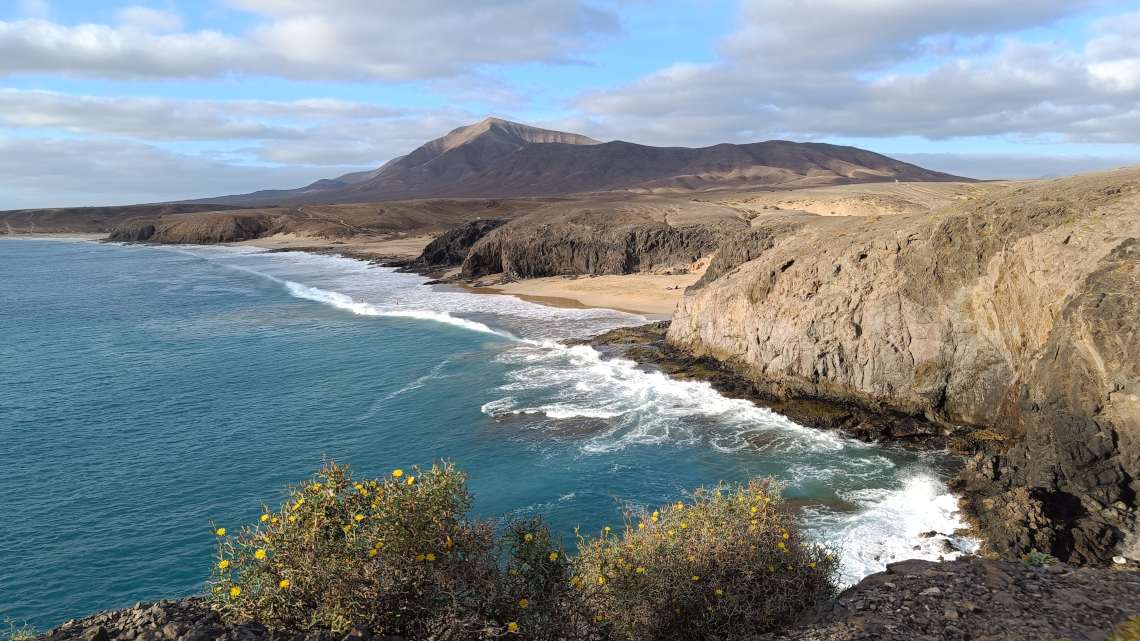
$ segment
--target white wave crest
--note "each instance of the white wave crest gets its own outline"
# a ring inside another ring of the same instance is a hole
[[[410,318],[437,322],[473,331],[491,334],[514,340],[518,339],[506,332],[496,330],[482,323],[452,316],[449,312],[417,309],[383,309],[365,301],[358,301],[343,293],[312,287],[285,280],[286,289],[295,297],[318,302],[362,316]]]
[[[869,574],[883,570],[888,563],[915,558],[934,560],[941,558],[949,560],[977,550],[979,545],[975,539],[956,534],[966,525],[961,519],[957,500],[940,480],[927,470],[913,470],[902,477],[901,487],[893,489],[862,489],[840,494],[860,508],[857,512],[845,512],[806,510],[805,519],[809,529],[819,533],[820,542],[836,550],[841,560],[841,581],[851,585]]]

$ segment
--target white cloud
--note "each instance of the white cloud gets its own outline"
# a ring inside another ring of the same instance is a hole
[[[776,137],[813,138],[832,136],[919,136],[932,139],[966,136],[1058,137],[1066,141],[1140,143],[1137,111],[1140,104],[1140,13],[1117,16],[1096,25],[1086,46],[1075,48],[1063,42],[1029,43],[1003,31],[1044,24],[1092,3],[1046,0],[1012,3],[982,0],[916,2],[835,0],[747,1],[741,27],[723,42],[721,62],[701,65],[676,64],[618,89],[585,93],[577,100],[589,133],[676,144],[706,144]],[[942,58],[930,55],[932,45],[952,53]],[[977,36],[990,39],[986,47],[974,47]]]
[[[48,72],[124,77],[212,77],[233,74],[257,74],[302,79],[368,79],[405,80],[459,75],[483,65],[541,62],[568,63],[587,50],[601,37],[618,31],[616,14],[592,7],[583,0],[492,0],[475,3],[441,0],[410,2],[403,0],[231,0],[233,6],[255,14],[255,26],[242,34],[225,34],[215,31],[183,31],[179,15],[134,5],[119,12],[119,25],[95,24],[66,25],[39,18],[0,23],[0,74]]]
[[[4,189],[0,193],[0,210],[37,207],[81,206],[152,202],[244,192],[266,188],[293,188],[328,175],[329,168],[295,167],[267,167],[236,164],[207,156],[177,154],[149,145],[118,140],[26,139],[0,136],[0,174],[4,175]]]

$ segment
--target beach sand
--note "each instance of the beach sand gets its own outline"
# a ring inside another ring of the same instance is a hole
[[[488,287],[469,287],[469,291],[480,293],[513,295],[527,301],[559,307],[586,308],[607,308],[645,315],[655,319],[669,319],[686,288],[701,278],[699,273],[679,275],[642,274],[536,278]]]
[[[379,260],[408,260],[416,258],[434,237],[427,235],[414,236],[399,238],[382,238],[362,236],[336,240],[292,234],[278,234],[272,236],[234,243],[238,246],[249,246],[277,250],[316,251],[324,253],[341,251],[353,257],[368,258]]]

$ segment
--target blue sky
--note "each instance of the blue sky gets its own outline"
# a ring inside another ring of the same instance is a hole
[[[980,177],[1036,177],[1140,163],[1140,1],[848,0],[423,0],[413,3],[384,0],[8,0],[0,5],[0,174],[0,208],[144,202],[297,186],[312,180],[377,165],[447,131],[489,114],[606,139],[690,146],[780,138],[857,145],[938,169]]]

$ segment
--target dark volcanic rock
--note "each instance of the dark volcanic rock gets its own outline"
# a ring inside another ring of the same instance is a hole
[[[765,637],[766,641],[941,641],[945,640],[1020,641],[1103,639],[1117,625],[1140,612],[1140,572],[1071,567],[1063,565],[1035,567],[1020,563],[971,558],[942,563],[914,560],[890,564],[885,572],[868,576],[822,609],[812,620],[782,634]]]
[[[949,449],[961,453],[971,453],[979,449],[971,428],[954,428],[932,423],[922,418],[894,411],[887,408],[870,409],[854,404],[843,404],[832,399],[794,398],[780,398],[737,372],[730,365],[705,357],[696,357],[672,346],[666,340],[670,321],[662,321],[641,326],[616,328],[582,342],[593,346],[601,351],[656,367],[675,379],[706,381],[724,396],[744,399],[778,412],[803,425],[841,433],[866,442],[888,442],[925,449]]]
[[[213,244],[249,240],[274,233],[277,223],[273,216],[223,212],[215,212],[170,218],[158,223],[148,220],[132,220],[121,224],[112,231],[108,239],[114,241],[137,242],[143,241],[164,244]]]
[[[706,224],[677,227],[661,222],[638,220],[606,220],[607,216],[587,213],[552,223],[523,218],[492,231],[475,244],[463,264],[462,277],[470,279],[500,273],[511,279],[578,274],[625,274],[642,271],[685,270],[695,261],[715,250],[724,235]]]
[[[1127,556],[1140,557],[1140,546],[1125,537],[1137,530],[1136,494],[1140,489],[1140,425],[1136,417],[1140,392],[1140,241],[1126,237],[1101,261],[1059,313],[1043,350],[1046,355],[1011,388],[994,427],[1015,444],[1006,451],[998,450],[975,459],[960,485],[971,492],[969,506],[994,550],[1017,551],[1032,548],[1077,562],[1102,562],[1125,548]]]
[[[232,624],[223,622],[218,613],[210,609],[199,597],[177,600],[165,600],[150,604],[137,604],[130,608],[102,613],[82,620],[68,622],[38,637],[37,641],[357,641],[402,641],[397,637],[372,635],[356,629],[338,634],[317,631],[303,632],[272,631],[256,623]]]
[[[488,219],[472,221],[447,232],[433,240],[416,259],[406,267],[411,270],[425,270],[460,266],[467,257],[472,246],[489,232],[502,226],[507,221],[498,219]]]

